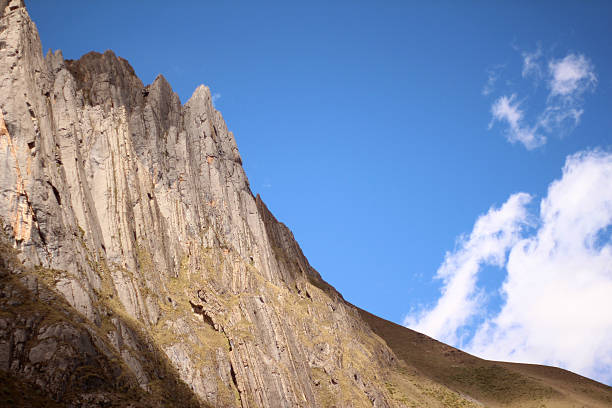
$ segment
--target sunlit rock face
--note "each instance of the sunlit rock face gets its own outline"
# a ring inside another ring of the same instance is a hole
[[[0,0],[0,407],[361,407],[610,407],[612,388],[553,367],[485,361],[351,306],[311,267],[289,229],[274,218],[260,197],[252,195],[234,137],[214,107],[208,87],[200,86],[184,105],[162,75],[145,87],[127,61],[110,52],[86,54],[78,60],[64,60],[60,51],[43,56],[37,31],[21,0]]]
[[[245,407],[398,406],[386,387],[390,371],[399,367],[393,353],[331,286],[327,285],[309,264],[289,230],[275,219],[259,197],[253,197],[233,135],[213,105],[208,87],[200,86],[184,106],[162,75],[145,87],[127,61],[110,52],[88,54],[77,60],[64,60],[60,51],[43,56],[37,32],[21,0],[0,0],[0,219],[2,223],[2,274],[0,324],[0,369],[39,387],[53,400],[68,404],[97,406],[119,401],[153,405]]]

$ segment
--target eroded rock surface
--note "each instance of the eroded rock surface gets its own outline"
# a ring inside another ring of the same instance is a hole
[[[21,0],[0,0],[0,406],[25,407],[448,407],[505,406],[608,407],[612,399],[611,388],[553,368],[483,361],[350,306],[310,265],[289,229],[274,218],[260,197],[252,194],[233,135],[213,105],[209,89],[201,85],[184,105],[162,75],[145,87],[128,62],[109,51],[88,53],[78,60],[64,60],[60,51],[43,56],[38,33]]]
[[[361,317],[309,264],[289,230],[272,216],[261,199],[252,195],[233,134],[213,106],[209,89],[201,85],[184,106],[162,75],[147,87],[138,79],[128,62],[110,52],[87,54],[77,61],[64,60],[60,51],[43,56],[36,28],[20,0],[1,1],[0,11],[0,219],[11,246],[17,250],[23,266],[8,268],[3,278],[3,291],[22,291],[21,295],[4,293],[3,301],[25,298],[30,309],[16,305],[3,309],[0,321],[0,368],[49,390],[56,401],[83,398],[97,386],[78,383],[68,374],[84,364],[101,377],[99,389],[110,392],[118,387],[116,369],[129,390],[162,399],[163,380],[175,372],[202,404],[230,407],[398,406],[385,386],[387,373],[398,365],[391,349],[362,322]],[[47,323],[35,306],[51,301],[70,314]]]

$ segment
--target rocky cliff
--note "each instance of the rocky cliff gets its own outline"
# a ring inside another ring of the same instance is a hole
[[[202,85],[183,106],[162,75],[145,87],[128,63],[111,52],[87,54],[77,61],[64,60],[60,52],[42,55],[39,37],[21,1],[0,1],[0,217],[9,245],[4,245],[5,254],[12,247],[20,261],[5,261],[4,299],[23,303],[3,305],[0,323],[0,367],[32,381],[58,401],[83,400],[83,390],[112,390],[137,384],[142,392],[170,401],[161,392],[174,375],[187,385],[195,401],[217,406],[322,406],[331,404],[388,406],[392,403],[379,378],[395,364],[393,353],[308,263],[289,230],[271,215],[262,201],[251,193],[234,137],[212,103],[209,89]],[[82,384],[81,370],[105,387]]]
[[[92,52],[77,60],[64,60],[60,51],[43,56],[37,31],[21,0],[0,0],[0,343],[0,370],[4,380],[0,395],[9,406],[129,406],[321,407],[472,406],[476,402],[424,376],[394,353],[354,307],[346,302],[309,264],[289,229],[273,217],[259,196],[252,194],[233,135],[213,105],[209,89],[201,85],[184,105],[161,75],[151,85],[143,85],[128,62],[109,51],[102,54]]]

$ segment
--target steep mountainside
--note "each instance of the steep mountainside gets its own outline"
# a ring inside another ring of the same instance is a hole
[[[184,106],[162,75],[145,87],[127,61],[110,52],[90,53],[75,61],[64,60],[60,51],[43,56],[37,32],[21,0],[0,0],[0,279],[0,406],[113,406],[337,407],[476,406],[482,395],[414,364],[374,321],[347,302],[310,266],[290,231],[271,214],[259,196],[252,195],[234,137],[212,104],[209,88],[201,85]],[[539,403],[553,397],[571,407],[575,402],[554,394],[536,395]],[[596,399],[581,403],[585,406],[599,406]],[[523,372],[520,378],[546,374]],[[601,393],[610,396],[610,389],[603,387]]]

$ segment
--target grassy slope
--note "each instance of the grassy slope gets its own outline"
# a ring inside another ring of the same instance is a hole
[[[422,376],[442,384],[487,406],[496,407],[612,407],[612,388],[562,369],[546,366],[489,361],[478,358],[442,343],[422,334],[383,319],[362,310],[358,309],[362,317],[371,327],[376,334],[383,338],[396,355]]]
[[[0,407],[12,407],[16,408],[20,407],[37,408],[58,408],[62,406],[53,400],[37,386],[28,382],[21,378],[16,377],[4,371],[0,370]]]

